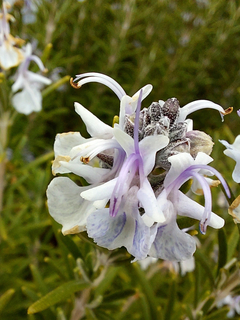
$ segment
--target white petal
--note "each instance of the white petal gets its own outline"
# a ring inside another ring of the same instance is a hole
[[[178,120],[178,122],[183,122],[189,114],[198,110],[206,108],[209,108],[217,110],[221,113],[224,114],[225,112],[223,108],[219,105],[207,100],[196,100],[184,106],[185,107],[180,108],[180,112]]]
[[[26,71],[26,76],[29,82],[33,83],[31,84],[33,85],[37,84],[39,89],[43,87],[44,85],[48,85],[52,83],[52,81],[46,77],[45,77],[41,75],[30,71]]]
[[[224,150],[224,154],[236,161],[236,165],[233,171],[232,176],[234,181],[238,183],[240,183],[240,135],[238,135],[232,145],[227,142],[223,140],[218,140],[228,149]]]
[[[114,129],[113,127],[113,132],[114,136],[117,141],[121,146],[123,148],[127,155],[128,156],[132,153],[134,152],[134,142],[133,138],[121,129],[119,125],[115,124]]]
[[[42,99],[41,92],[37,89],[33,87],[29,88],[31,89],[24,89],[20,92],[15,94],[12,99],[12,102],[15,109],[20,113],[27,115],[33,112],[33,111],[37,112],[41,110],[42,106]]]
[[[169,186],[182,172],[190,166],[194,164],[194,160],[192,156],[188,153],[179,153],[179,154],[169,157],[168,160],[171,164],[170,170],[168,172],[165,178],[164,183],[165,188]]]
[[[161,135],[156,135],[154,136],[148,136],[141,140],[139,144],[140,153],[142,157],[143,161],[144,171],[145,175],[148,175],[152,170],[155,164],[156,152],[163,148],[167,146],[169,142],[169,138],[167,136]]]
[[[188,197],[184,194],[182,192],[178,191],[179,192],[175,192],[173,200],[177,210],[177,213],[180,215],[189,217],[200,221],[202,218],[202,216],[205,208],[198,203]],[[208,225],[216,229],[219,229],[223,227],[225,222],[224,219],[223,219],[214,213],[212,211],[210,221]]]
[[[77,233],[86,230],[86,220],[89,214],[96,210],[94,205],[90,202],[82,199],[80,196],[81,191],[88,189],[90,187],[79,187],[72,181],[68,178],[64,177],[56,177],[49,185],[47,191],[48,205],[49,211],[52,217],[59,223],[63,226],[62,230],[63,234]]]
[[[138,100],[139,95],[141,90],[142,90],[142,101],[149,95],[153,88],[154,87],[150,84],[148,84],[146,85],[135,93],[132,97],[134,100]]]
[[[23,58],[22,50],[15,47],[10,44],[9,42],[5,41],[4,41],[2,45],[0,47],[0,66],[5,70],[7,70],[11,68],[19,65]]]
[[[109,171],[109,169],[94,167],[85,164],[79,163],[75,163],[71,161],[67,162],[63,161],[59,161],[60,165],[66,169],[73,173],[84,178],[87,182],[91,184],[100,182],[103,178]]]
[[[153,86],[149,84],[145,86],[137,92],[131,97],[127,95],[124,95],[121,99],[120,105],[119,122],[120,127],[123,128],[124,125],[125,115],[130,115],[134,113],[137,107],[138,98],[141,90],[142,90],[142,101],[147,97],[152,90]]]
[[[117,180],[117,178],[110,180],[107,182],[96,187],[94,187],[81,193],[81,197],[87,200],[92,201],[100,200],[105,199],[110,199],[114,188]]]
[[[165,217],[159,205],[151,186],[147,178],[146,178],[142,184],[137,194],[137,196],[143,207],[145,211],[146,215],[147,215],[156,222],[162,222],[166,221]]]
[[[88,132],[92,137],[111,138],[113,135],[112,131],[114,129],[103,122],[100,120],[94,115],[80,104],[76,102],[74,103],[75,109],[75,111],[79,114],[86,126]]]
[[[70,154],[71,149],[76,146],[84,143],[88,140],[84,138],[83,138],[79,132],[69,132],[67,133],[57,134],[55,140],[54,144],[54,148],[55,156],[61,155],[62,156],[69,156]]]

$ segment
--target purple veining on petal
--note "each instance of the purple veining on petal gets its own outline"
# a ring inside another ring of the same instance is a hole
[[[123,164],[122,169],[120,170],[118,178],[111,197],[110,201],[110,205],[109,212],[111,216],[116,216],[118,212],[121,203],[122,197],[125,191],[125,188],[129,188],[131,182],[138,169],[140,175],[143,176],[143,162],[140,154],[139,145],[138,133],[139,123],[139,117],[141,105],[142,93],[142,89],[139,95],[136,112],[134,126],[134,152],[131,154],[129,156]]]
[[[136,164],[134,165],[138,157],[135,153],[132,153],[126,160],[121,169],[115,186],[110,200],[110,205],[109,212],[111,216],[116,216],[119,209],[122,197],[124,193],[124,186],[126,185],[130,185],[132,179],[135,174],[137,169],[137,165]]]

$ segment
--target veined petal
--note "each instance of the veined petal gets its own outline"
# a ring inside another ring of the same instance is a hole
[[[133,244],[131,249],[130,252],[135,258],[132,262],[136,262],[135,261],[144,259],[148,256],[149,252],[150,249],[155,238],[157,230],[157,226],[156,225],[151,228],[145,225],[140,216],[135,222],[135,232],[133,240]]]
[[[106,208],[97,211],[88,216],[87,223],[87,232],[89,237],[93,238],[98,245],[109,249],[113,249],[118,248],[124,245],[121,241],[115,241],[116,239],[121,233],[126,223],[126,214],[124,213],[120,214],[116,217],[111,217],[109,214],[109,210]]]
[[[75,111],[79,114],[86,126],[88,132],[91,136],[105,138],[111,138],[113,135],[113,131],[112,133],[113,128],[107,125],[103,122],[100,120],[94,115],[80,104],[76,102],[74,103],[75,109]]]
[[[79,187],[72,181],[68,178],[64,177],[58,177],[53,179],[49,185],[47,191],[48,205],[49,211],[52,217],[59,223],[63,226],[62,230],[63,234],[71,234],[78,233],[82,231],[86,230],[86,225],[87,217],[96,209],[92,202],[87,201],[82,199],[80,196],[81,191],[89,189],[91,187]]]
[[[180,113],[179,115],[178,122],[183,122],[189,114],[190,114],[198,110],[206,108],[209,108],[217,110],[223,115],[225,114],[225,112],[223,108],[219,105],[208,100],[197,100],[187,104],[187,105],[181,108],[180,109]]]
[[[155,241],[154,241],[149,254],[151,257],[160,258],[165,260],[174,261],[179,261],[188,259],[192,256],[196,249],[196,244],[194,239],[188,234],[179,229],[176,222],[176,218],[175,211],[174,207],[170,201],[168,203],[168,208],[166,214],[168,220],[166,223],[158,224],[156,236]]]

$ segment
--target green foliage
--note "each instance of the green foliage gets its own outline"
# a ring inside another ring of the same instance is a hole
[[[195,129],[203,130],[212,136],[215,143],[212,155],[215,160],[213,164],[229,182],[235,195],[239,194],[239,187],[230,182],[234,163],[231,159],[223,158],[223,148],[217,139],[225,139],[232,143],[239,130],[240,119],[235,114],[239,108],[240,74],[238,68],[240,60],[240,5],[238,1],[191,1],[162,0],[152,1],[133,0],[117,1],[36,0],[37,9],[35,23],[23,24],[21,9],[22,3],[18,0],[11,13],[17,20],[11,26],[12,33],[37,44],[36,52],[42,59],[48,70],[48,75],[54,83],[43,91],[43,110],[28,117],[11,111],[12,125],[8,132],[7,150],[9,155],[5,170],[5,186],[2,212],[0,218],[0,318],[11,320],[34,319],[38,320],[59,319],[109,320],[138,319],[204,320],[225,319],[229,310],[226,306],[218,307],[218,302],[231,293],[240,295],[239,246],[239,232],[227,212],[227,202],[221,204],[220,187],[213,191],[213,211],[226,219],[225,229],[218,231],[209,228],[206,235],[196,235],[201,243],[195,254],[195,271],[184,275],[175,269],[180,266],[158,260],[143,271],[137,262],[130,264],[131,258],[123,248],[109,252],[96,246],[83,235],[77,236],[62,236],[59,225],[50,218],[46,204],[45,189],[52,178],[51,169],[54,137],[58,133],[72,131],[86,132],[81,121],[74,111],[73,102],[78,101],[108,124],[112,125],[112,120],[119,110],[119,100],[106,88],[98,84],[91,84],[78,90],[74,89],[68,84],[69,78],[83,72],[94,71],[107,74],[117,80],[130,96],[148,82],[154,85],[153,91],[143,104],[146,108],[151,102],[176,96],[182,105],[197,99],[209,99],[225,107],[234,106],[234,112],[225,118],[225,124],[216,112],[211,110],[193,115]],[[4,110],[11,107],[9,87],[14,83],[10,72],[10,77],[0,76],[0,101]],[[178,220],[181,228],[196,224],[193,220],[182,218]]]

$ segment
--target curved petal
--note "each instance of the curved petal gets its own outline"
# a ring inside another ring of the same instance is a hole
[[[73,181],[66,177],[57,177],[51,181],[47,189],[48,206],[50,214],[55,220],[63,226],[62,231],[64,235],[67,234],[78,233],[82,231],[86,230],[86,221],[89,214],[96,210],[96,209],[92,202],[87,201],[81,198],[80,195],[81,191],[88,189],[90,187],[80,187],[76,185]]]
[[[189,103],[180,109],[180,113],[179,115],[178,122],[183,122],[189,114],[198,110],[208,108],[214,109],[219,111],[222,115],[226,113],[225,112],[223,108],[219,105],[212,102],[208,100],[197,100],[190,103]]]
[[[76,102],[74,103],[75,109],[75,111],[79,114],[86,126],[88,132],[91,136],[105,138],[112,138],[113,134],[112,132],[113,128],[107,125],[103,122],[100,120],[94,115],[80,104]]]

